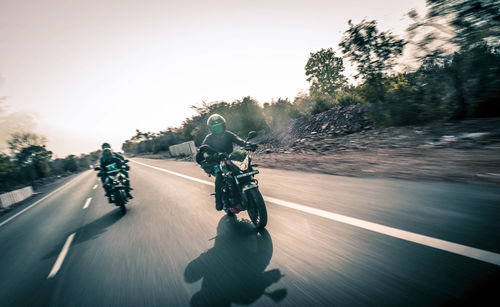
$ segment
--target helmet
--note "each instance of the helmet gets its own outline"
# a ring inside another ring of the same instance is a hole
[[[212,114],[208,119],[207,124],[211,132],[212,133],[216,135],[222,135],[226,130],[226,124],[225,120],[221,115],[217,114]]]
[[[102,148],[103,150],[107,148],[111,148],[110,144],[106,142],[102,144]]]
[[[111,150],[109,148],[105,148],[102,153],[103,158],[107,160],[107,159],[111,159],[113,155],[112,154]]]

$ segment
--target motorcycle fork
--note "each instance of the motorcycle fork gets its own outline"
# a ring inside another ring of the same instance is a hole
[[[238,192],[238,194],[242,202],[242,204],[241,204],[244,210],[248,209],[247,208],[247,204],[248,200],[245,193],[242,190],[241,185],[239,181],[235,176],[234,178],[235,186]]]

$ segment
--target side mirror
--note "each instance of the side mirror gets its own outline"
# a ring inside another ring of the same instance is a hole
[[[248,134],[247,140],[251,139],[257,136],[257,132],[253,131],[250,131]]]
[[[96,171],[100,171],[102,169],[99,167],[94,167],[95,172]]]
[[[125,159],[124,162],[125,163],[129,162],[129,160],[127,159]]]

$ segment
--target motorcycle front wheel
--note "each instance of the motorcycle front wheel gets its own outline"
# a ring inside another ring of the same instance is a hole
[[[126,213],[126,209],[125,204],[127,198],[125,191],[122,189],[117,189],[115,192],[115,200],[116,204],[120,207],[122,214],[124,214]]]
[[[267,211],[265,203],[263,197],[257,187],[246,191],[248,202],[248,214],[252,222],[257,229],[263,229],[267,224]]]

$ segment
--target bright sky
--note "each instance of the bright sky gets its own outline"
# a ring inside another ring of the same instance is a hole
[[[7,96],[2,104],[18,117],[34,114],[37,132],[49,138],[48,147],[59,157],[72,153],[77,154],[97,149],[103,141],[109,141],[115,149],[120,149],[122,142],[134,134],[136,127],[142,131],[159,131],[171,126],[177,126],[193,113],[189,106],[219,100],[232,101],[250,95],[263,103],[280,97],[293,99],[299,91],[308,89],[304,68],[310,53],[322,48],[337,47],[349,19],[356,23],[364,19],[377,19],[380,29],[403,34],[409,19],[404,16],[411,8],[424,11],[424,0],[344,0],[340,1],[324,0],[233,0],[229,1],[213,0],[156,1],[152,0],[0,0],[0,96]],[[8,129],[0,126],[5,134]]]

